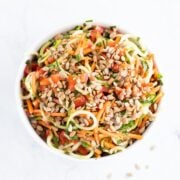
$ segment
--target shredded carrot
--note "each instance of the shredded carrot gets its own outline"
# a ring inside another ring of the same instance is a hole
[[[63,112],[59,112],[47,113],[47,112],[45,113],[53,117],[65,117],[67,114]],[[39,109],[35,109],[34,108],[33,113],[37,115],[41,115],[41,110]]]
[[[120,36],[117,36],[115,40],[115,44],[119,43],[120,39],[121,39]]]
[[[139,140],[142,139],[143,136],[138,134],[136,134],[128,133],[128,137],[130,138]]]
[[[62,79],[61,79],[59,74],[52,74],[54,75],[50,75],[52,76],[50,77],[53,82],[56,83],[60,80],[64,80]]]
[[[39,124],[49,129],[52,129],[52,127],[44,121],[40,121],[42,120],[38,121]]]
[[[41,114],[41,110],[39,109],[34,109],[33,112],[33,114],[37,114],[35,115],[40,114]]]
[[[67,53],[71,55],[74,55],[76,53],[72,50],[68,50]]]
[[[44,62],[46,66],[47,64],[48,66],[48,61],[47,60]]]
[[[57,113],[59,112],[57,112],[53,112],[55,113],[50,113],[51,116],[56,117],[64,117],[68,114],[61,112]]]
[[[104,138],[109,137],[108,135],[104,134],[100,134],[98,135],[99,139],[100,140]]]
[[[115,41],[111,40],[108,41],[108,46],[113,47],[116,45]]]
[[[49,78],[45,78],[41,80],[40,81],[40,85],[42,86],[46,86],[50,84]]]
[[[104,141],[104,145],[107,149],[111,149],[115,147],[115,145],[114,144],[107,141]]]
[[[101,128],[98,128],[98,131],[103,134],[111,137],[121,137],[123,140],[125,136],[126,138],[126,135],[121,133],[116,133],[107,131]]]
[[[96,148],[94,151],[97,155],[101,155],[102,153],[102,151],[101,150]]]
[[[33,107],[31,101],[29,99],[27,100],[26,101],[29,113],[32,114],[33,112]]]
[[[98,129],[96,127],[94,130],[94,137],[97,144],[99,145],[99,140],[98,133]]]
[[[46,114],[51,116],[54,117],[65,117],[67,114],[63,112],[55,112],[51,113],[45,112]],[[38,117],[39,114],[41,117],[41,110],[39,109],[34,109],[33,112],[34,115],[35,113]]]
[[[92,125],[93,124],[93,120],[88,118],[85,119],[88,121],[89,125]]]
[[[134,134],[130,133],[124,134],[120,132],[116,133],[111,132],[104,130],[100,128],[98,128],[98,131],[103,134],[107,135],[111,137],[118,137],[122,139],[132,138],[135,139],[142,139],[142,135]]]
[[[148,117],[149,116],[144,116],[146,117],[142,118],[138,125],[138,126],[140,129],[145,126],[146,121],[147,123]]]
[[[36,99],[32,102],[33,106],[37,109],[39,106],[40,100],[38,98]]]
[[[158,104],[163,96],[164,95],[163,92],[161,92],[156,96],[155,101],[157,104]]]
[[[100,120],[102,122],[104,122],[105,116],[106,116],[104,112]]]
[[[103,121],[103,119],[101,119],[103,115],[103,113],[109,111],[109,109],[111,106],[111,102],[110,101],[106,101],[103,106],[103,108],[98,111],[100,112],[98,112],[96,117],[98,121]]]
[[[111,105],[113,107],[117,106],[117,104],[113,101]]]
[[[91,52],[92,52],[92,49],[91,48],[88,48],[84,49],[84,55],[86,55]]]
[[[99,112],[92,112],[96,117],[97,115],[97,113]]]
[[[91,66],[92,73],[94,71],[96,66],[96,62],[93,62]]]
[[[154,89],[152,89],[151,93],[154,94],[160,90],[161,88],[161,86],[159,86],[155,87]]]
[[[34,71],[32,78],[32,88],[33,94],[35,94],[37,89],[36,86],[36,73]]]
[[[99,122],[104,112],[104,108],[100,109],[96,116],[96,117]]]
[[[40,81],[40,85],[42,86],[46,86],[52,83],[51,82],[51,81],[55,83],[56,83],[61,80],[64,80],[64,77],[61,77],[59,73],[55,73],[57,74],[52,74],[49,78],[45,78],[41,80]]]

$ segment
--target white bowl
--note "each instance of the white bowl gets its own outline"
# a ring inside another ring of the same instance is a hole
[[[70,160],[85,162],[93,162],[111,160],[116,159],[121,156],[127,156],[128,159],[128,156],[133,152],[138,150],[138,147],[141,142],[141,141],[145,140],[144,135],[148,133],[146,132],[149,132],[150,126],[154,123],[151,123],[147,129],[145,131],[143,135],[143,140],[138,140],[136,141],[126,149],[124,151],[114,154],[102,157],[97,159],[93,158],[87,159],[78,159],[72,156],[62,153],[57,150],[53,149],[46,144],[35,131],[31,125],[22,107],[22,101],[20,97],[21,88],[20,87],[20,83],[21,79],[23,76],[23,72],[26,65],[26,62],[32,53],[37,51],[41,46],[44,43],[53,37],[58,33],[65,32],[73,28],[78,24],[83,24],[81,23],[77,23],[77,24],[65,27],[59,28],[51,33],[47,33],[47,36],[43,39],[40,40],[33,45],[25,54],[21,64],[20,65],[19,70],[17,76],[16,83],[16,87],[15,96],[16,100],[17,110],[20,115],[22,121],[24,125],[31,135],[35,141],[39,144],[45,149],[46,149],[51,153],[53,153],[60,157]],[[104,26],[111,26],[111,25],[103,23],[93,22],[93,24]],[[122,32],[128,32],[126,31],[125,31],[121,28],[117,28]]]

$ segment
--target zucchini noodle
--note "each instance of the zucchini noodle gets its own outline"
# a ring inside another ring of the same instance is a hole
[[[70,115],[67,121],[69,123],[70,121],[74,122],[76,126],[80,129],[87,130],[92,130],[98,126],[98,121],[96,117],[95,118],[94,114],[88,111],[83,110],[79,110],[77,111],[76,111],[71,114]],[[91,126],[87,127],[82,126],[75,122],[73,118],[79,115],[87,115],[92,118],[93,122],[93,124]]]
[[[114,25],[109,27],[93,24],[90,19],[84,23],[64,32],[57,34],[42,45],[27,61],[20,84],[21,90],[20,97],[22,101],[22,106],[32,127],[39,136],[52,148],[60,153],[64,153],[79,159],[98,158],[120,152],[132,145],[136,141],[141,140],[144,132],[153,121],[163,96],[162,88],[163,82],[163,77],[156,64],[154,56],[143,44],[139,37],[119,31]]]

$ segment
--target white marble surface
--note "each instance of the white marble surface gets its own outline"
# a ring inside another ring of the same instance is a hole
[[[133,1],[107,0],[92,0],[86,1],[82,0],[33,0],[29,1],[21,0],[0,0],[0,103],[0,135],[1,139],[0,148],[0,180],[34,180],[38,179],[49,180],[82,180],[121,180],[128,179],[137,180],[168,179],[179,180],[180,178],[179,170],[180,164],[180,121],[178,113],[180,111],[179,100],[179,93],[180,87],[179,82],[180,72],[179,68],[180,62],[179,49],[180,35],[180,2],[173,0],[146,1],[142,0]],[[164,75],[165,86],[164,87],[165,94],[160,113],[157,119],[149,133],[140,143],[139,148],[132,148],[128,156],[121,155],[114,160],[104,161],[98,161],[92,164],[72,162],[61,158],[51,154],[36,143],[28,133],[23,125],[17,112],[14,97],[15,82],[16,74],[24,52],[28,50],[35,41],[44,37],[50,32],[62,26],[86,20],[87,19],[93,19],[104,22],[116,24],[142,37],[150,49],[155,52],[158,64]],[[135,162],[140,166],[140,171],[134,168]],[[128,172],[132,173],[133,177],[125,177]],[[150,150],[153,146],[155,150]]]

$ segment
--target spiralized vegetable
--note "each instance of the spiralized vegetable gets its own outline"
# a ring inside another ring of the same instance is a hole
[[[21,82],[21,97],[23,104],[23,108],[32,126],[41,138],[46,142],[48,146],[60,153],[64,153],[79,159],[97,158],[117,153],[124,150],[135,141],[142,139],[143,133],[155,117],[160,102],[163,96],[162,87],[163,84],[161,75],[154,60],[154,56],[142,43],[140,38],[133,35],[120,32],[115,26],[109,27],[105,27],[93,24],[90,20],[83,24],[75,27],[69,31],[57,34],[38,49],[27,62]]]
[[[80,129],[87,130],[92,130],[98,126],[98,121],[94,114],[88,111],[83,110],[80,110],[76,111],[70,115],[67,121],[68,124],[70,121],[74,122],[76,126]],[[86,115],[92,118],[93,122],[91,126],[87,127],[84,127],[75,122],[73,118],[79,115]]]

